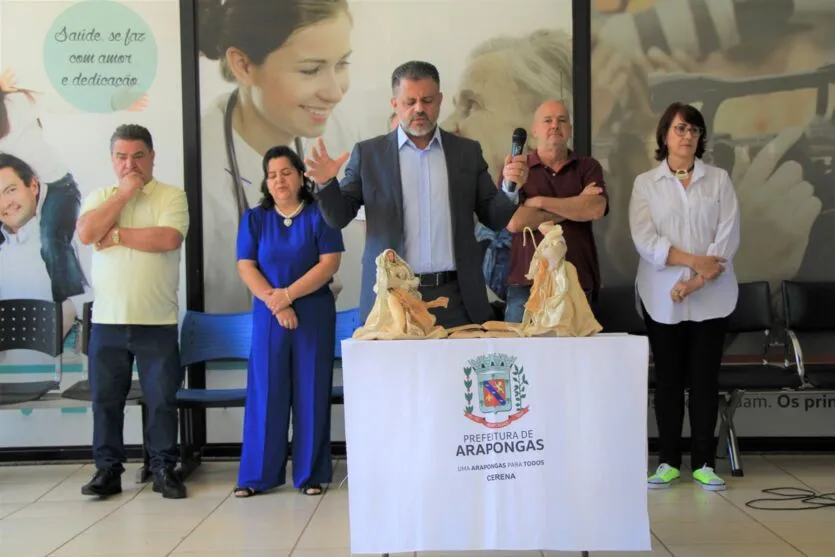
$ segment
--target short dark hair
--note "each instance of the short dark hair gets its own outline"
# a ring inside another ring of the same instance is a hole
[[[133,141],[140,140],[144,142],[149,151],[153,151],[153,142],[151,134],[148,129],[140,125],[134,124],[123,124],[116,128],[111,137],[110,143],[111,153],[116,141],[120,140],[129,141]]]
[[[33,181],[36,177],[36,174],[30,165],[21,159],[13,155],[5,153],[0,153],[0,170],[10,168],[18,177],[22,181],[26,187],[30,187]]]
[[[415,81],[430,78],[437,84],[440,85],[440,79],[438,70],[434,65],[428,62],[420,61],[409,61],[399,66],[393,71],[391,79],[391,85],[393,92],[399,87],[401,80],[406,79]]]
[[[679,102],[673,102],[665,111],[659,120],[656,132],[656,139],[657,147],[655,151],[655,159],[660,162],[666,159],[669,152],[666,143],[666,138],[673,121],[677,115],[681,116],[682,120],[688,124],[695,127],[700,128],[701,132],[697,142],[697,146],[695,154],[696,158],[701,159],[706,149],[707,133],[706,124],[703,116],[699,110],[690,105]]]
[[[262,198],[259,204],[263,209],[273,209],[275,206],[275,201],[269,191],[267,184],[268,165],[271,160],[281,158],[287,158],[300,175],[302,179],[302,185],[299,191],[299,200],[311,204],[315,202],[312,192],[313,188],[313,184],[311,180],[305,176],[306,167],[300,156],[294,151],[290,147],[282,145],[273,147],[268,150],[263,157],[262,166],[264,176],[261,185]]]

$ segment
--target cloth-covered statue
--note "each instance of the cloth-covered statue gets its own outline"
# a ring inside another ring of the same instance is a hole
[[[376,297],[375,302],[364,325],[354,332],[353,338],[360,340],[397,340],[420,339],[438,339],[447,337],[447,330],[436,324],[436,317],[427,310],[432,308],[447,307],[448,299],[444,297],[428,302],[424,301],[418,289],[419,280],[406,262],[393,250],[387,249],[376,258],[377,275],[374,290]]]
[[[526,277],[533,282],[521,325],[522,336],[572,336],[576,337],[589,336],[600,332],[602,328],[595,318],[580,284],[576,268],[565,259],[567,247],[562,231],[562,227],[552,222],[544,222],[538,228],[543,235],[543,239],[536,248]]]

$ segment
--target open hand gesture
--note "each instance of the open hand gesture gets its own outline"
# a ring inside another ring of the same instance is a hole
[[[810,240],[811,231],[821,213],[822,202],[815,192],[816,188],[804,174],[804,169],[796,160],[785,160],[785,154],[803,138],[805,130],[796,127],[784,129],[773,139],[749,162],[742,156],[737,156],[733,172],[733,181],[739,202],[741,238],[734,264],[737,277],[741,282],[768,280],[772,289],[779,288],[780,281],[794,278],[802,265]]]
[[[336,177],[340,169],[349,157],[349,153],[345,152],[335,160],[330,157],[322,139],[318,138],[315,146],[311,148],[310,158],[304,159],[308,169],[305,175],[317,184],[322,185],[326,184]]]

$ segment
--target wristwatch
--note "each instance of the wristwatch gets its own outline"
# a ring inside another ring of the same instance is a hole
[[[111,240],[114,245],[119,245],[120,243],[120,229],[117,227],[112,231],[111,236]]]

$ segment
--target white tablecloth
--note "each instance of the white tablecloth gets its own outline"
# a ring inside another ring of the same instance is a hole
[[[647,379],[648,343],[644,337],[601,335],[590,338],[482,339],[469,340],[342,342],[348,470],[351,549],[353,553],[474,550],[637,551],[651,549],[647,497]]]

